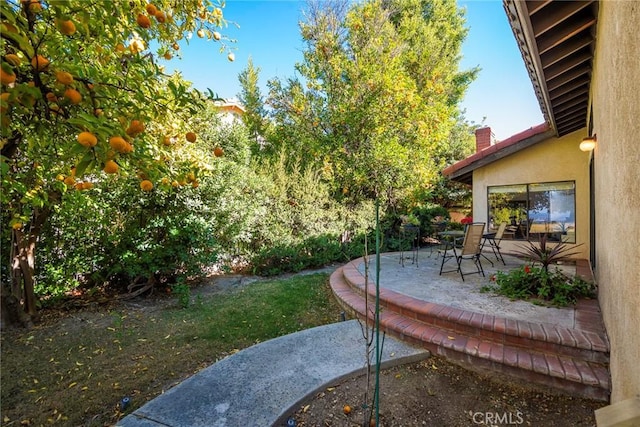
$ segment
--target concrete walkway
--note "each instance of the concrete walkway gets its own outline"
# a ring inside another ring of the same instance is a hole
[[[360,324],[355,319],[306,330],[274,339],[248,348],[226,358],[203,370],[141,407],[116,424],[123,427],[157,427],[161,426],[182,427],[217,427],[254,426],[259,427],[286,425],[286,415],[309,396],[341,379],[365,371],[365,342]],[[426,350],[414,348],[387,335],[384,342],[382,367],[389,367],[423,359],[430,355]]]

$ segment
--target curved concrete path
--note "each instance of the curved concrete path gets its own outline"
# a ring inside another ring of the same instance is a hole
[[[123,427],[157,427],[161,426],[182,427],[236,427],[286,425],[286,415],[307,397],[347,376],[365,371],[365,341],[360,324],[356,319],[305,330],[255,345],[226,358],[201,371],[138,409],[116,424]],[[388,367],[423,359],[429,356],[429,351],[412,347],[387,335],[384,342],[381,367]]]

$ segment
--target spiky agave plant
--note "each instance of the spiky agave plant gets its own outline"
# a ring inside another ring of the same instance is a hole
[[[542,265],[543,268],[547,273],[549,265],[553,264],[559,261],[564,261],[570,258],[571,256],[576,255],[581,252],[574,250],[583,244],[575,246],[569,246],[565,243],[561,242],[553,246],[547,246],[547,234],[542,234],[538,243],[537,244],[529,240],[527,242],[528,245],[522,250],[516,252],[516,254],[523,256],[533,263],[538,263]]]

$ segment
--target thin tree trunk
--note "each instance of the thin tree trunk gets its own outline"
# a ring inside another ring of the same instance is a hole
[[[25,324],[25,319],[18,313],[22,311],[27,314],[30,320],[37,320],[38,315],[37,306],[37,300],[35,294],[35,264],[36,244],[43,225],[50,215],[50,208],[35,209],[29,227],[24,230],[13,230],[12,244],[11,275],[11,287],[10,292],[2,292],[2,309],[7,308],[8,312],[3,314],[3,323],[10,325]],[[15,310],[11,309],[17,301],[22,310]]]

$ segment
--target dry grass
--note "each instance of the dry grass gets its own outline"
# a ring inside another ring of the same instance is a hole
[[[125,412],[130,412],[197,371],[238,350],[270,338],[338,320],[340,309],[332,298],[326,273],[258,283],[223,293],[205,293],[184,310],[172,299],[139,300],[134,303],[88,308],[58,315],[32,330],[4,332],[2,336],[1,392],[3,425],[74,425],[96,426],[113,424],[124,415],[119,409],[119,401],[127,395],[132,402]]]

